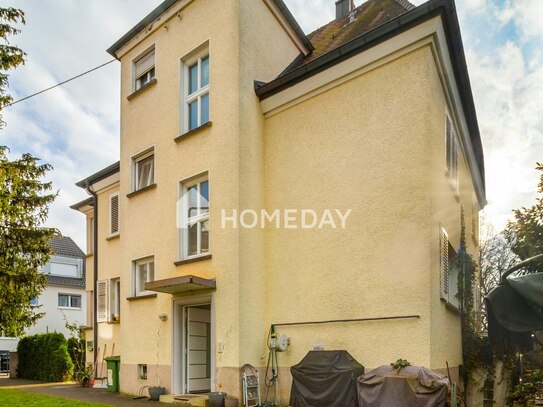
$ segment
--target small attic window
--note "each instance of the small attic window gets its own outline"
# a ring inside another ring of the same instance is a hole
[[[151,82],[155,77],[155,51],[154,47],[151,49],[146,51],[134,61],[134,76],[135,80],[134,85],[134,90],[138,90],[142,88]]]

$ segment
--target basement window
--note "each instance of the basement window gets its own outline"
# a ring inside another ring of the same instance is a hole
[[[143,380],[147,380],[147,364],[139,364],[138,367],[138,374],[140,379]]]

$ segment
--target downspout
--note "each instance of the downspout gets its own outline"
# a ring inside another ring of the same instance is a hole
[[[98,270],[98,198],[96,192],[92,189],[88,180],[87,179],[85,191],[93,197],[93,210],[94,214],[93,225],[94,230],[93,237],[93,309],[93,354],[94,352],[93,370],[96,369],[98,353],[98,336],[97,313],[97,292]]]

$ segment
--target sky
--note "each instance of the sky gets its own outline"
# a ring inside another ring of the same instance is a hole
[[[534,168],[537,161],[543,161],[543,28],[543,0],[457,0],[456,4],[485,154],[486,179],[488,204],[483,214],[496,230],[501,230],[514,209],[534,204],[539,175]],[[81,247],[85,248],[85,224],[83,215],[68,207],[88,196],[73,184],[119,159],[120,64],[114,63],[56,89],[4,109],[2,115],[8,126],[0,131],[0,145],[8,145],[13,157],[28,151],[53,166],[54,170],[48,175],[59,195],[51,208],[47,225],[60,229],[63,235],[72,237]],[[21,33],[9,40],[27,53],[27,64],[9,73],[10,93],[16,100],[60,82],[112,59],[105,50],[159,4],[160,0],[4,0],[2,7],[12,6],[25,10],[26,20]],[[310,32],[334,18],[334,0],[284,0],[306,33]],[[357,7],[363,0],[355,0]],[[424,2],[417,0],[415,6]]]

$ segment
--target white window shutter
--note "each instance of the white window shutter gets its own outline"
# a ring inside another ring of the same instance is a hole
[[[115,234],[119,233],[119,196],[120,195],[116,194],[110,197],[110,234]]]
[[[97,322],[108,322],[108,302],[109,294],[108,296],[109,280],[98,280],[97,283]]]
[[[155,50],[153,49],[135,62],[135,78],[137,79],[150,70],[155,66]]]
[[[448,256],[449,246],[448,235],[444,228],[440,228],[440,284],[441,298],[448,300],[449,298],[449,260]]]

